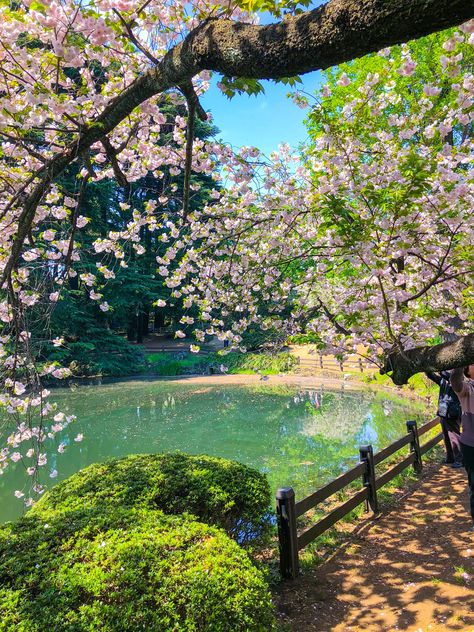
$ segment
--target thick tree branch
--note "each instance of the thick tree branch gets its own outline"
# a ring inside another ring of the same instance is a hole
[[[178,70],[190,68],[199,57],[201,67],[232,76],[245,76],[260,79],[274,79],[326,68],[405,41],[456,25],[474,17],[474,0],[332,0],[326,4],[312,11],[293,16],[287,16],[279,23],[263,26],[249,25],[221,19],[211,20],[197,28],[178,46],[169,53],[167,62]]]
[[[380,372],[389,374],[393,382],[398,385],[406,384],[410,377],[419,372],[431,372],[450,369],[474,364],[474,332],[453,342],[448,342],[432,346],[418,347],[403,351],[394,351],[388,355],[384,369]]]

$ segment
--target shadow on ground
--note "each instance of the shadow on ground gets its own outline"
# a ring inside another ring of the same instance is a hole
[[[418,632],[474,632],[474,532],[470,531],[471,521],[468,512],[468,497],[465,471],[443,467],[437,470],[390,513],[369,523],[353,536],[351,542],[332,559],[312,572],[306,572],[299,580],[282,585],[277,604],[281,620],[295,632],[388,632],[395,631]]]

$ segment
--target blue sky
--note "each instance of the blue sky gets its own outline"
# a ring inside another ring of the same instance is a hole
[[[200,99],[204,109],[212,112],[214,123],[220,130],[219,138],[235,147],[246,145],[256,146],[267,154],[277,149],[279,143],[286,142],[295,147],[308,137],[303,123],[308,110],[302,110],[286,97],[291,87],[267,81],[261,83],[265,86],[265,93],[255,96],[237,95],[231,101],[216,87],[219,77],[214,76],[210,90]],[[321,82],[321,72],[312,72],[300,77],[304,83],[299,85],[300,89],[312,94]],[[276,20],[273,16],[266,12],[259,14],[260,24],[268,24]],[[312,0],[308,8],[312,9],[324,4],[327,0]]]
[[[285,96],[291,90],[288,86],[267,81],[262,82],[265,88],[265,93],[256,96],[236,95],[230,101],[216,86],[219,77],[213,77],[211,89],[200,99],[204,109],[212,112],[214,124],[220,129],[219,138],[235,147],[246,145],[256,146],[267,154],[276,149],[280,143],[286,142],[295,147],[301,142],[305,140],[307,135],[303,122],[307,114],[307,110],[302,110]],[[321,75],[318,71],[301,76],[303,83],[298,86],[306,92],[313,93],[321,81]]]

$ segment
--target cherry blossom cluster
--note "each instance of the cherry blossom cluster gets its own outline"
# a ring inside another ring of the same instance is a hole
[[[184,171],[187,122],[186,98],[175,89],[143,102],[107,135],[75,157],[77,176],[69,186],[47,175],[55,158],[69,154],[113,101],[178,43],[202,20],[222,9],[229,18],[250,21],[253,17],[231,2],[224,9],[212,1],[198,0],[193,3],[164,1],[54,0],[50,2],[0,0],[0,272],[3,282],[0,304],[1,342],[0,346],[1,410],[6,414],[7,437],[0,453],[0,474],[12,463],[22,464],[34,481],[33,492],[41,492],[38,472],[48,466],[41,447],[45,440],[53,440],[72,419],[56,409],[43,385],[44,381],[63,380],[71,376],[71,367],[39,362],[42,347],[48,342],[58,347],[67,344],[63,339],[48,340],[48,314],[60,300],[67,280],[77,276],[79,285],[104,313],[111,310],[101,291],[106,281],[115,277],[116,266],[127,267],[124,243],[131,245],[138,256],[146,251],[139,238],[145,224],[150,231],[163,231],[163,241],[169,238],[166,227],[162,226],[163,207],[173,203],[178,190],[175,178]],[[131,218],[121,231],[96,240],[93,246],[97,257],[97,273],[80,270],[89,216],[82,197],[88,183],[114,177],[130,183],[150,174],[163,183],[162,194],[144,210],[131,209],[124,202],[122,210]],[[217,158],[214,149],[195,139],[191,169],[196,173],[213,173]],[[193,79],[193,89],[198,96],[208,88],[211,74],[204,72]],[[20,251],[14,259],[16,245],[24,229]],[[64,444],[58,443],[58,452],[64,451]],[[18,490],[17,497],[25,497],[24,491]]]
[[[294,156],[285,146],[264,165],[257,149],[242,148],[240,162],[223,165],[229,184],[216,203],[193,215],[185,233],[181,232],[161,261],[159,271],[173,294],[192,315],[183,317],[182,323],[196,322],[195,336],[199,342],[212,335],[230,342],[229,349],[242,347],[242,336],[251,327],[294,333],[299,330],[315,332],[326,349],[341,355],[358,350],[381,367],[387,350],[403,350],[456,333],[468,333],[473,314],[474,233],[472,217],[474,198],[473,161],[474,78],[472,71],[474,22],[469,22],[452,35],[438,48],[439,59],[431,59],[432,73],[417,74],[417,45],[380,51],[379,71],[356,75],[349,69],[331,74],[313,106],[309,117],[312,141],[302,157]],[[307,97],[298,94],[298,105],[308,105]],[[170,225],[170,242],[178,230],[178,225]]]

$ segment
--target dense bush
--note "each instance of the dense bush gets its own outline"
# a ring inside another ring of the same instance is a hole
[[[270,491],[266,477],[258,471],[234,461],[206,456],[193,456],[179,453],[152,455],[135,455],[89,466],[52,488],[32,510],[35,515],[49,509],[112,508],[118,506],[160,509],[169,514],[189,513],[195,515],[201,521],[223,527],[228,533],[240,541],[245,541],[260,532],[265,523],[270,501]]]
[[[206,632],[266,632],[274,630],[274,620],[268,588],[260,571],[254,567],[247,554],[222,531],[184,516],[165,516],[162,512],[108,507],[107,511],[92,509],[65,511],[44,510],[42,515],[29,515],[14,524],[10,523],[0,529],[0,632],[134,632],[140,630],[151,632],[201,631]]]
[[[255,353],[246,353],[232,352],[224,356],[220,356],[220,363],[226,366],[229,373],[249,373],[260,372],[264,374],[273,374],[286,373],[295,368],[298,364],[298,358],[286,352],[282,352],[273,354],[267,352]]]
[[[51,344],[45,347],[44,352],[47,363],[56,362],[63,366],[69,366],[75,376],[113,376],[117,377],[142,373],[146,370],[145,359],[143,348],[129,343],[121,336],[111,331],[97,326],[90,325],[83,339],[77,338],[73,340],[68,340],[66,344],[60,347],[55,347]]]
[[[306,333],[302,333],[293,335],[288,337],[287,341],[291,344],[300,345],[307,345],[307,344],[319,346],[320,344],[322,349],[324,346],[321,337],[318,333],[314,332],[310,332]]]
[[[149,371],[155,375],[168,376],[173,376],[189,374],[207,374],[209,371],[209,356],[197,355],[191,353],[181,352],[175,354],[164,352],[156,352],[147,355],[146,359],[148,363]]]
[[[229,374],[250,374],[254,373],[273,374],[286,373],[294,369],[298,364],[298,359],[287,352],[273,353],[264,352],[258,353],[249,353],[231,352],[227,354],[213,353],[206,355],[180,354],[156,353],[147,355],[150,372],[157,375],[172,376],[190,374],[205,374],[214,373],[218,374],[222,372],[223,365]]]

